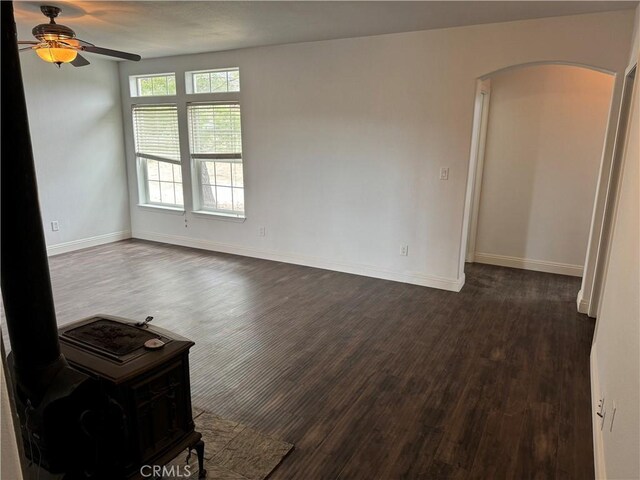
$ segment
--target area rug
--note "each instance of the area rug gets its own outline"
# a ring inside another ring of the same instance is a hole
[[[239,423],[227,420],[207,411],[194,410],[196,430],[201,433],[205,444],[205,466],[208,480],[261,480],[266,478],[294,448],[292,444],[270,437]],[[188,478],[194,480],[198,479],[197,458],[194,450],[188,463],[191,474]],[[169,465],[186,466],[186,452],[175,458]]]

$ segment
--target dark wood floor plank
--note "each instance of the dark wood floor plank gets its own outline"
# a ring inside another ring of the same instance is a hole
[[[153,314],[155,323],[196,341],[191,353],[193,405],[291,442],[297,447],[273,474],[272,480],[300,478],[319,479],[593,478],[589,369],[589,354],[594,321],[575,312],[575,297],[581,283],[576,278],[483,265],[466,265],[466,286],[457,293],[329,271],[135,240],[129,240],[53,257],[50,262],[58,320],[61,325],[100,312],[139,320]]]
[[[486,424],[473,464],[470,468],[470,478],[479,480],[492,479],[511,479],[516,478],[515,473],[518,459],[517,452],[513,447],[510,440],[520,438],[525,417],[525,412],[510,415],[494,410],[489,413]]]
[[[430,466],[426,473],[417,478],[424,480],[463,480],[468,478],[469,472],[458,467],[455,467],[446,463],[435,460]]]
[[[567,478],[565,477],[556,477],[556,473],[558,449],[558,413],[552,405],[545,403],[529,404],[526,413],[517,455],[518,459],[514,478],[542,480],[552,478]],[[572,474],[569,478],[578,478]]]

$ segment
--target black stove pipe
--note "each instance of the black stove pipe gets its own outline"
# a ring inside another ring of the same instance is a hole
[[[105,394],[96,380],[68,365],[60,349],[42,220],[39,206],[36,177],[18,49],[12,1],[0,1],[1,53],[0,69],[2,75],[0,104],[1,108],[0,187],[0,282],[12,351],[9,358],[15,391],[15,396],[25,454],[32,461],[31,478],[40,478],[41,470],[67,474],[64,478],[101,480],[122,478],[123,458],[118,449],[124,442],[123,430],[124,418],[121,412]]]
[[[37,402],[47,388],[50,381],[66,364],[60,350],[44,233],[38,198],[37,184],[17,42],[17,35],[12,2],[1,1],[1,112],[0,186],[1,190],[0,202],[1,286],[17,384],[24,390],[24,394],[33,402]]]

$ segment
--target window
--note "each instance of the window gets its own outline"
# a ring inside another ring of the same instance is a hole
[[[180,150],[178,126],[177,106],[170,104],[161,105],[133,105],[133,120],[135,148],[139,174],[142,181],[142,203],[178,207],[183,206],[182,176],[180,160]]]
[[[176,90],[175,73],[169,74],[143,75],[130,77],[130,82],[131,96],[134,97],[157,96],[167,96],[176,95]]]
[[[234,102],[214,102],[210,103],[188,103],[188,120],[190,136],[190,148],[192,163],[195,167],[198,180],[200,209],[228,214],[240,217],[244,217],[244,190],[241,135],[240,104]]]
[[[186,77],[187,94],[240,92],[239,76],[239,72],[238,68],[228,68],[226,69],[186,72],[185,79]]]
[[[184,211],[186,207],[197,212],[245,219],[245,200],[241,126],[239,69],[234,67],[177,73],[185,76],[185,84],[176,85],[176,73],[161,73],[129,76],[133,122],[133,131],[140,204]],[[189,169],[183,173],[181,166],[181,152],[186,153],[188,148],[190,156]],[[181,103],[191,94],[198,94],[197,101]],[[188,134],[180,138],[179,126],[188,126]],[[187,191],[192,193],[193,197],[184,198],[183,179]],[[165,103],[158,97],[175,95]],[[149,97],[135,101],[140,97]]]

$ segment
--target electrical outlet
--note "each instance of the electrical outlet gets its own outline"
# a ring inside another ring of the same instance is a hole
[[[408,245],[402,245],[400,251],[400,255],[403,256],[408,256]]]
[[[59,231],[59,225],[58,221],[52,221],[51,224],[51,230],[54,231]]]
[[[440,180],[448,180],[449,176],[449,168],[447,167],[442,167],[440,170]]]
[[[265,227],[260,227],[259,230],[259,236],[262,237],[266,236],[266,231]]]

